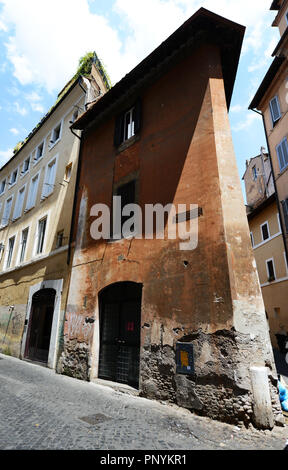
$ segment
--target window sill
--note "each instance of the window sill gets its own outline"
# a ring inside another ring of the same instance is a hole
[[[120,153],[125,150],[131,146],[136,142],[140,140],[140,136],[138,133],[127,140],[121,143],[117,148],[117,154]]]
[[[24,178],[25,176],[29,174],[30,170],[27,170],[26,172],[22,174],[22,172],[20,175],[20,179]]]
[[[61,139],[60,137],[58,140],[57,139],[54,143],[50,143],[52,144],[49,146],[49,151],[51,151],[57,144]]]
[[[9,189],[8,187],[9,190],[16,185],[17,181],[16,180],[13,184],[9,184]]]
[[[41,157],[36,160],[33,161],[33,168],[43,159],[44,155],[41,156]]]

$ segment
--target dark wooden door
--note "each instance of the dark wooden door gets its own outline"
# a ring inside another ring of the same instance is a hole
[[[106,297],[101,303],[100,320],[101,318],[100,341],[99,379],[100,378],[116,382],[128,384],[137,388],[139,384],[139,368],[140,346],[141,301],[141,296],[137,298],[129,298],[129,291],[126,299],[125,296],[125,288],[123,285],[123,299],[116,294],[113,299]],[[131,290],[130,294],[134,293]]]

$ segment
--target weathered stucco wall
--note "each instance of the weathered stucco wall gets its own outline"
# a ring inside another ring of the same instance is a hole
[[[100,340],[98,294],[103,288],[116,282],[131,281],[143,284],[141,318],[140,391],[143,396],[173,401],[194,411],[222,420],[232,422],[256,420],[250,369],[253,365],[267,367],[274,409],[266,410],[263,427],[271,427],[281,414],[276,395],[275,371],[262,298],[250,241],[248,226],[233,149],[227,113],[219,54],[217,48],[206,46],[183,59],[141,93],[143,124],[139,140],[119,154],[113,146],[114,116],[86,135],[83,146],[81,175],[79,188],[75,232],[75,248],[65,325],[65,349],[59,362],[58,371],[84,379],[97,378]],[[190,251],[179,251],[179,240],[123,240],[113,243],[91,240],[90,227],[93,217],[89,217],[91,205],[101,202],[110,206],[114,186],[132,174],[139,174],[138,204],[144,209],[145,204],[198,204],[204,213],[199,218],[199,241],[197,249]],[[194,348],[195,374],[190,376],[176,374],[175,350],[177,341],[191,342]]]
[[[24,325],[27,312],[30,288],[36,284],[44,283],[49,280],[63,279],[63,288],[61,296],[60,311],[60,322],[57,341],[57,350],[63,346],[63,338],[60,337],[63,333],[64,314],[66,307],[67,293],[69,277],[69,271],[67,263],[67,251],[62,251],[61,253],[42,260],[5,274],[1,274],[0,279],[0,351],[4,353],[17,357],[21,357],[21,346],[23,338]]]

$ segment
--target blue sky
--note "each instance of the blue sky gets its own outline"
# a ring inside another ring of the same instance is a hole
[[[242,24],[247,27],[241,58],[230,111],[230,120],[235,151],[240,178],[245,170],[245,160],[258,154],[262,145],[266,145],[261,118],[247,108],[268,68],[272,61],[271,54],[279,39],[278,29],[270,27],[276,13],[269,11],[272,0],[183,0],[8,0],[0,0],[0,168],[12,155],[12,150],[16,144],[27,136],[55,101],[58,93],[76,71],[79,58],[88,51],[95,50],[105,65],[113,83],[118,81],[164,40],[199,8],[203,6],[227,18]]]

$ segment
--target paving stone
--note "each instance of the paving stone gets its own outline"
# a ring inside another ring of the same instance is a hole
[[[49,369],[10,357],[1,355],[0,370],[0,449],[27,449],[124,450],[161,450],[226,449],[272,449],[283,450],[288,436],[288,428],[276,428],[271,432],[266,432],[236,427],[194,415],[178,407],[153,401],[116,391],[111,388],[81,381],[68,377],[59,375]]]

